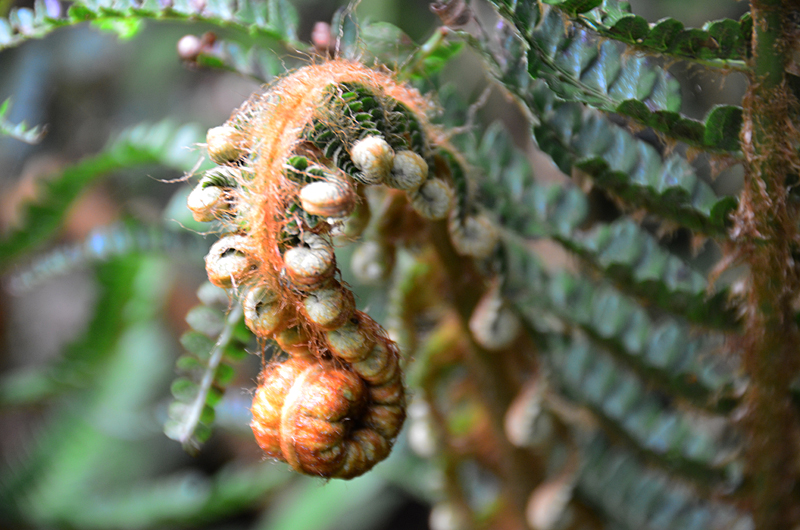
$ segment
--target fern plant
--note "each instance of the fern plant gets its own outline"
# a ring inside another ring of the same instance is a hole
[[[297,9],[285,0],[190,1],[82,0],[66,4],[37,0],[33,8],[13,7],[0,22],[0,50],[28,46],[59,28],[90,22],[98,30],[141,41],[145,23],[184,24],[176,55],[199,75],[229,75],[269,83],[225,122],[177,125],[174,118],[121,131],[98,153],[62,166],[43,182],[0,241],[0,265],[13,312],[55,278],[89,268],[98,294],[84,332],[44,365],[27,365],[8,354],[10,368],[0,381],[3,432],[38,410],[47,412],[21,440],[0,467],[0,514],[9,524],[98,528],[216,525],[279,528],[371,527],[413,496],[431,506],[431,528],[791,529],[800,524],[797,386],[798,313],[797,92],[797,7],[788,2],[752,0],[747,14],[689,29],[672,17],[649,23],[621,0],[490,0],[480,7],[456,0],[433,3],[438,22],[421,45],[390,23],[358,21],[354,6],[341,8],[304,43]],[[306,449],[275,435],[271,418],[285,419],[302,407],[329,432],[357,432],[368,465],[350,482],[303,477],[259,456],[249,428],[250,394],[259,381],[256,436],[267,453],[308,474],[332,475],[299,463]],[[126,173],[140,179],[154,167],[178,188],[159,221],[128,204],[120,222],[65,245],[54,246],[78,200],[97,181]],[[691,118],[682,102],[674,64],[748,81],[740,105],[716,105]],[[333,389],[310,391],[317,405],[298,404],[292,370],[369,383],[365,390],[347,390],[356,412],[321,414]],[[485,92],[504,95],[525,122],[525,138],[513,138],[479,88],[464,91],[460,77],[480,64]],[[7,99],[0,109],[0,142],[47,142],[42,130],[17,120]],[[286,264],[295,249],[325,250],[326,268],[309,279]],[[332,281],[336,316],[329,322],[309,315]],[[527,130],[536,146],[561,172],[531,164]],[[333,351],[348,333],[370,345],[360,353]],[[392,427],[380,442],[367,440],[388,414]],[[165,326],[177,304],[188,325]],[[413,184],[397,183],[414,172],[391,161],[403,157],[417,173]],[[278,127],[305,112],[311,117],[296,129]],[[404,415],[408,420],[387,461],[377,464],[388,452]],[[321,202],[305,192],[313,186],[331,193]],[[212,284],[201,282],[203,252]],[[172,439],[197,458],[192,465]],[[209,249],[212,235],[228,234]],[[729,184],[743,173],[740,190]]]

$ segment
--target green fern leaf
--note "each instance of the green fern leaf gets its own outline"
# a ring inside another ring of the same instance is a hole
[[[684,117],[680,113],[680,97],[678,83],[663,68],[651,65],[646,58],[624,54],[613,42],[601,40],[589,30],[579,26],[566,27],[561,13],[555,9],[548,10],[541,19],[527,20],[501,9],[524,39],[528,49],[528,71],[533,79],[542,79],[555,94],[563,100],[581,102],[603,111],[622,115],[669,137],[709,151],[722,152],[738,150],[738,139],[741,122],[741,108],[731,107],[728,112],[739,114],[739,120],[729,119],[726,127],[720,128],[716,116],[709,115],[703,122]],[[714,130],[707,132],[709,126]],[[712,117],[716,120],[709,124]]]
[[[724,328],[734,327],[736,319],[732,309],[728,307],[728,294],[724,290],[708,296],[709,285],[704,276],[661,247],[657,240],[633,222],[624,218],[611,224],[598,224],[588,231],[580,230],[589,212],[588,200],[584,193],[575,187],[563,186],[543,186],[536,183],[529,164],[523,155],[515,150],[502,125],[494,124],[485,133],[478,148],[470,151],[476,154],[471,161],[482,170],[479,201],[486,210],[492,212],[502,226],[525,238],[550,237],[614,280],[620,288],[633,295],[699,324]]]
[[[608,225],[599,225],[590,231],[571,238],[560,238],[564,245],[585,258],[628,292],[696,323],[721,328],[735,328],[737,318],[734,308],[728,303],[728,293],[723,290],[708,296],[709,287],[706,278],[675,256],[664,250],[656,240],[631,220],[624,218]]]
[[[542,319],[542,311],[552,314],[568,325],[578,326],[593,341],[641,376],[674,395],[683,395],[699,406],[712,411],[727,411],[736,403],[744,388],[744,382],[737,376],[736,359],[730,354],[722,354],[723,338],[715,333],[693,338],[688,327],[676,320],[665,318],[656,323],[643,308],[608,285],[596,285],[587,279],[564,272],[552,275],[546,273],[531,250],[507,241],[505,248],[505,295],[515,305],[533,329],[546,332],[552,331],[546,319]]]
[[[698,62],[708,66],[719,66],[725,68],[742,69],[750,47],[750,37],[752,33],[752,19],[748,13],[738,21],[727,19],[707,22],[701,29],[685,28],[683,23],[668,17],[650,25],[643,17],[632,14],[629,2],[617,0],[543,0],[542,4],[550,4],[570,18],[604,38],[616,40],[645,53]],[[492,0],[504,16],[521,18],[530,24],[531,20],[530,12],[542,9],[536,2],[510,4],[496,0]]]
[[[190,471],[182,471],[146,482],[136,483],[92,493],[97,501],[78,510],[71,511],[63,516],[62,525],[78,528],[119,528],[130,529],[177,525],[190,526],[200,520],[210,520],[239,512],[255,506],[266,497],[287,485],[293,476],[269,462],[251,464],[246,467],[233,464],[229,464],[209,478]]]
[[[748,13],[738,21],[727,19],[707,22],[701,29],[684,28],[683,24],[675,19],[667,18],[651,25],[642,17],[631,13],[629,3],[616,0],[604,0],[598,8],[571,18],[585,25],[603,37],[615,39],[646,53],[657,54],[724,67],[741,68],[739,61],[746,60],[748,53],[752,22]]]
[[[676,471],[704,485],[724,483],[726,487],[737,487],[741,481],[742,463],[736,460],[742,440],[722,416],[714,416],[680,410],[665,403],[658,394],[647,388],[634,373],[620,366],[611,356],[578,337],[565,345],[563,340],[550,341],[548,352],[549,365],[568,397],[589,408],[611,433],[626,440],[634,447],[644,451],[651,459],[667,469]]]
[[[175,400],[169,408],[170,419],[165,425],[164,429],[167,436],[181,443],[186,451],[194,454],[211,434],[211,425],[214,421],[216,407],[233,376],[233,370],[228,363],[240,360],[245,353],[243,339],[249,335],[242,331],[243,314],[240,304],[235,304],[226,316],[218,306],[226,308],[229,303],[225,291],[205,283],[197,293],[204,305],[196,306],[187,316],[187,321],[192,329],[181,336],[181,344],[188,352],[176,362],[179,371],[185,374],[174,381],[171,388]]]
[[[735,197],[718,198],[708,185],[696,177],[690,164],[677,154],[662,159],[655,148],[612,123],[597,112],[586,111],[578,104],[560,104],[542,95],[540,87],[537,103],[542,104],[535,109],[542,117],[541,122],[533,129],[540,148],[550,155],[562,171],[569,175],[574,168],[582,170],[593,178],[594,182],[631,205],[638,205],[699,232],[721,236],[725,235],[729,223],[728,216],[738,204]]]
[[[634,454],[612,444],[607,437],[597,434],[584,445],[583,456],[584,464],[578,478],[577,495],[605,514],[612,521],[623,528],[647,530],[661,528],[679,528],[683,530],[727,530],[733,528],[753,528],[750,516],[741,514],[733,506],[717,501],[708,501],[699,496],[696,491],[663,473],[649,468]]]
[[[62,246],[37,257],[29,264],[21,267],[9,277],[7,284],[10,290],[17,294],[29,291],[44,282],[90,264],[104,263],[117,257],[146,252],[187,252],[200,255],[207,251],[207,245],[195,233],[169,231],[157,226],[145,226],[132,222],[116,224],[94,230],[85,240],[79,243]]]
[[[92,319],[86,331],[76,340],[67,345],[63,354],[51,365],[31,371],[14,372],[0,379],[0,407],[36,402],[65,390],[86,386],[92,381],[98,368],[111,352],[125,325],[125,307],[136,293],[134,282],[141,269],[139,260],[128,257],[118,257],[99,264],[96,270],[96,279],[100,289]],[[12,280],[11,287],[26,287]]]
[[[255,0],[243,0],[236,2],[225,0],[214,0],[206,2],[193,2],[189,0],[178,0],[163,2],[156,0],[84,0],[71,4],[65,16],[59,12],[48,12],[44,2],[36,2],[34,9],[21,8],[12,10],[7,20],[0,18],[0,50],[18,45],[30,39],[41,38],[60,27],[90,21],[104,29],[111,29],[125,37],[133,37],[140,27],[140,22],[147,19],[204,22],[236,31],[242,34],[269,38],[295,49],[302,50],[306,46],[296,40],[297,15],[292,6],[285,0],[271,0],[266,3]]]
[[[286,65],[276,53],[269,49],[256,45],[249,47],[244,46],[239,43],[219,38],[211,50],[201,52],[195,60],[197,65],[209,68],[225,69],[253,79],[261,83],[267,83],[277,76],[285,71]]]
[[[124,131],[99,154],[68,167],[53,178],[45,181],[41,187],[39,198],[29,206],[24,214],[24,224],[0,240],[0,271],[16,257],[38,245],[42,244],[58,230],[70,205],[89,184],[102,177],[120,169],[151,163],[159,164],[183,171],[190,171],[199,157],[188,148],[202,139],[200,128],[193,125],[178,127],[167,121],[154,125],[140,125]]]
[[[43,139],[46,133],[46,127],[39,126],[29,127],[24,121],[18,124],[14,124],[8,121],[6,117],[11,108],[11,99],[7,98],[0,106],[0,136],[4,135],[29,144],[37,144]]]

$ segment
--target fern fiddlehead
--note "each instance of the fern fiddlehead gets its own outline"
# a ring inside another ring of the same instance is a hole
[[[397,347],[371,317],[355,308],[353,294],[338,279],[332,236],[346,231],[344,221],[358,208],[363,208],[363,187],[385,185],[391,194],[405,194],[412,209],[426,219],[439,220],[451,216],[450,225],[454,238],[464,239],[474,222],[462,207],[454,208],[456,189],[464,171],[442,133],[427,120],[431,104],[418,92],[395,81],[391,76],[342,59],[303,68],[273,84],[265,93],[252,96],[224,125],[209,130],[207,140],[209,156],[218,166],[205,174],[187,201],[197,220],[218,220],[224,234],[205,258],[210,282],[238,293],[248,328],[261,339],[274,339],[289,359],[271,363],[262,372],[253,404],[253,432],[266,455],[288,462],[296,471],[326,477],[352,478],[365,472],[387,456],[405,418],[405,397]]]

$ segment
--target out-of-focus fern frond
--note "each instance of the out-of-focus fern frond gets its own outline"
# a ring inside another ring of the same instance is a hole
[[[124,326],[124,308],[135,293],[133,283],[139,270],[139,265],[135,259],[125,258],[116,258],[98,266],[96,276],[100,290],[96,304],[97,310],[85,333],[67,346],[63,355],[52,365],[46,368],[22,369],[7,374],[0,381],[0,406],[5,407],[35,402],[67,388],[79,388],[88,385],[95,375],[98,367],[109,354],[113,345],[117,341]]]
[[[6,119],[6,115],[10,111],[11,105],[11,99],[7,98],[0,106],[0,136],[7,136],[29,144],[35,144],[40,142],[46,133],[46,127],[37,126],[29,127],[24,121],[18,124],[13,124]]]
[[[33,260],[29,265],[23,266],[7,279],[7,284],[12,293],[19,294],[29,290],[50,279],[87,265],[108,261],[118,256],[143,252],[164,252],[172,254],[184,252],[200,255],[207,250],[208,245],[197,235],[188,231],[178,232],[164,229],[158,226],[148,226],[129,222],[116,224],[95,230],[82,242],[57,248]]]
[[[693,339],[688,326],[677,320],[664,319],[656,324],[643,308],[608,285],[596,285],[587,279],[564,272],[552,275],[545,272],[533,252],[517,244],[508,242],[506,246],[506,295],[518,308],[534,329],[548,325],[543,312],[555,315],[567,325],[577,325],[594,341],[630,367],[645,379],[662,386],[668,394],[685,396],[700,406],[715,411],[729,410],[743,390],[744,383],[738,377],[733,356],[721,351],[723,341],[721,335],[707,334]]]
[[[34,8],[13,8],[7,19],[0,18],[0,50],[17,45],[33,38],[41,38],[57,28],[89,21],[93,21],[102,28],[111,29],[119,33],[122,24],[122,36],[131,37],[141,27],[130,23],[148,19],[204,22],[238,31],[243,34],[271,38],[293,48],[301,49],[305,46],[296,40],[297,15],[293,6],[285,0],[268,0],[264,2],[253,0],[215,0],[204,2],[194,2],[190,0],[171,0],[163,2],[156,0],[89,0],[72,2],[65,14],[52,6],[59,4],[36,0]]]
[[[688,412],[666,404],[662,396],[648,389],[634,373],[624,368],[609,355],[581,338],[576,338],[566,343],[561,340],[552,340],[548,349],[548,363],[567,396],[588,407],[611,433],[628,441],[634,447],[643,450],[655,461],[669,470],[676,471],[705,485],[725,483],[727,487],[737,487],[742,480],[742,463],[735,460],[740,450],[741,439],[723,417]]]
[[[264,48],[259,45],[245,46],[237,42],[223,39],[218,39],[210,49],[201,51],[199,55],[194,59],[197,65],[210,68],[216,68],[228,70],[253,79],[261,83],[266,83],[285,70],[284,64],[279,56],[269,49]]]
[[[190,149],[203,138],[200,128],[194,125],[177,126],[170,122],[166,121],[153,125],[139,125],[123,132],[99,154],[85,159],[65,169],[41,185],[38,198],[26,208],[21,225],[0,240],[0,270],[4,269],[18,256],[44,242],[58,230],[70,205],[89,184],[102,177],[120,169],[146,164],[157,164],[183,171],[189,171],[200,157]]]
[[[482,169],[479,181],[481,203],[507,229],[527,238],[550,237],[578,255],[595,268],[603,272],[629,293],[694,322],[716,327],[733,327],[735,319],[724,291],[709,295],[709,286],[705,277],[659,245],[657,240],[631,220],[624,218],[609,224],[599,223],[589,230],[580,230],[589,210],[588,200],[584,193],[575,187],[554,185],[546,186],[536,184],[532,169],[522,154],[516,151],[502,126],[496,124],[489,128],[475,151],[474,163]]]
[[[711,530],[748,529],[754,527],[751,518],[740,513],[731,505],[706,500],[694,489],[671,478],[667,474],[650,469],[633,453],[611,444],[605,436],[597,435],[584,446],[584,464],[578,478],[577,495],[623,528],[650,530],[672,528],[684,530]]]
[[[18,462],[2,462],[4,468],[0,482],[0,506],[30,522],[46,526],[62,526],[70,510],[79,510],[94,489],[113,478],[135,460],[127,451],[137,446],[133,442],[151,427],[146,405],[168,366],[166,361],[169,340],[158,318],[165,296],[166,267],[159,259],[127,256],[100,266],[103,293],[98,301],[98,310],[85,335],[69,347],[62,362],[53,372],[53,379],[58,383],[80,388],[79,392],[64,397],[56,403],[56,414],[29,442],[27,451]]]
[[[208,248],[201,238],[189,232],[177,232],[128,223],[116,225],[95,231],[83,242],[53,250],[9,277],[7,284],[12,293],[19,295],[54,277],[87,265],[97,265],[96,274],[101,290],[93,320],[83,338],[67,346],[65,352],[54,365],[30,370],[26,369],[8,374],[0,380],[0,406],[16,405],[37,401],[64,390],[83,386],[82,382],[91,378],[98,364],[110,349],[122,326],[125,305],[131,295],[133,276],[137,269],[137,254],[148,252],[170,253],[185,252],[200,255]]]
[[[64,521],[77,528],[105,528],[136,529],[167,525],[190,525],[218,519],[227,515],[240,512],[264,500],[265,496],[285,486],[293,477],[289,472],[271,463],[250,464],[246,467],[230,464],[209,478],[194,472],[184,472],[134,485],[127,485],[120,490],[105,491],[96,495],[96,502],[70,513]]]

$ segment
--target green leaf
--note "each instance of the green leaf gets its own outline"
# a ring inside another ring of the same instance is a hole
[[[167,436],[181,443],[186,451],[194,454],[210,436],[215,414],[215,406],[219,403],[225,388],[233,379],[235,372],[231,366],[225,363],[226,353],[237,347],[239,352],[245,348],[236,338],[236,330],[243,318],[242,304],[236,303],[224,319],[219,309],[209,305],[201,305],[190,311],[187,321],[193,326],[205,326],[210,322],[217,333],[210,333],[211,329],[201,331],[188,331],[181,336],[181,344],[190,353],[179,358],[177,364],[178,370],[184,374],[176,379],[171,389],[176,400],[169,408],[169,420],[165,423],[164,430]],[[206,289],[202,287],[198,292],[198,297],[204,298]],[[216,296],[208,299],[211,304],[216,305]]]
[[[634,447],[645,451],[664,468],[678,472],[707,486],[724,483],[726,487],[734,488],[740,485],[742,464],[734,458],[739,454],[742,438],[723,417],[689,412],[665,404],[658,394],[647,388],[636,374],[624,368],[607,353],[580,338],[575,338],[568,342],[552,340],[548,349],[548,364],[568,397],[590,409],[610,431],[624,439]],[[607,306],[599,306],[598,311],[614,310]]]
[[[267,83],[285,71],[287,65],[278,54],[270,49],[264,48],[258,45],[254,45],[248,48],[238,43],[222,39],[218,39],[211,50],[202,52],[195,60],[198,65],[211,68],[225,69],[253,79],[261,83]]]
[[[8,279],[8,285],[12,292],[22,294],[55,277],[62,276],[87,265],[102,264],[118,257],[140,253],[168,253],[174,256],[183,253],[199,257],[207,252],[207,246],[197,234],[187,231],[178,232],[166,230],[158,226],[149,226],[130,221],[126,221],[93,230],[85,240],[74,244],[61,246],[33,259],[30,263],[17,267]]]
[[[324,484],[308,481],[300,482],[284,504],[277,509],[275,514],[260,529],[265,530],[278,530],[282,529],[303,530],[313,530],[326,527],[331,527],[332,523],[338,524],[351,529],[357,520],[370,519],[374,521],[373,525],[362,525],[363,528],[373,527],[398,501],[384,480],[376,473],[370,473],[350,481],[330,481]]]
[[[679,113],[681,103],[678,82],[669,75],[665,69],[643,57],[623,52],[612,42],[599,37],[584,25],[566,25],[558,8],[547,10],[537,24],[522,18],[515,12],[507,14],[501,9],[523,38],[529,50],[527,55],[528,71],[532,79],[542,79],[557,97],[566,101],[580,102],[609,113],[617,113],[674,139],[705,150],[721,152],[738,151],[738,130],[732,130],[736,122],[730,121],[724,137],[706,136],[705,130],[710,124],[687,118]],[[664,21],[657,25],[649,35],[645,36],[646,21],[628,13],[621,13],[615,21],[614,35],[637,41],[658,38],[670,38],[670,32],[680,31],[672,22]],[[682,37],[674,45],[687,49],[713,38],[699,29],[681,33]],[[536,111],[527,92],[530,84],[509,79],[512,89]],[[486,58],[499,64],[497,56],[492,53],[488,44],[477,39],[471,40],[482,49]],[[732,33],[732,27],[721,22],[715,27],[719,32]],[[518,69],[521,63],[514,61]]]
[[[374,23],[364,26],[361,35],[363,42],[363,49],[366,54],[365,63],[370,64],[372,57],[379,60],[393,70],[398,70],[405,64],[418,48],[411,38],[399,28],[389,23]]]
[[[739,134],[743,123],[742,108],[733,106],[716,106],[709,113],[706,119],[706,125],[704,135],[704,142],[707,146],[730,150],[738,149],[739,141]]]
[[[210,0],[206,2],[194,2],[187,0],[175,0],[171,2],[122,0],[108,1],[79,0],[70,5],[64,16],[56,12],[48,13],[45,2],[36,2],[33,11],[24,8],[12,9],[7,20],[0,18],[0,50],[20,44],[30,39],[41,38],[58,28],[67,25],[72,25],[91,20],[101,29],[113,31],[124,38],[130,38],[139,33],[141,23],[147,19],[202,22],[234,31],[245,37],[253,36],[270,38],[290,49],[304,50],[306,45],[297,41],[296,29],[298,21],[297,13],[293,6],[285,0],[268,0],[266,6],[259,0],[241,0],[235,3],[225,0]]]
[[[193,330],[209,337],[214,337],[219,335],[223,330],[225,323],[223,316],[219,311],[204,305],[193,307],[186,316],[186,321]]]
[[[577,480],[577,494],[606,515],[607,519],[626,528],[679,528],[683,530],[726,530],[732,528],[748,528],[753,526],[749,516],[739,512],[732,506],[721,502],[706,500],[666,473],[653,469],[635,452],[626,450],[610,442],[611,438],[598,433],[583,445],[581,470]]]
[[[43,139],[46,133],[46,127],[37,126],[29,128],[25,121],[18,124],[13,124],[8,121],[5,116],[11,111],[11,98],[7,98],[0,106],[0,136],[4,135],[29,144],[37,144]]]
[[[400,76],[418,80],[427,80],[438,72],[463,49],[463,42],[446,38],[447,34],[441,31],[436,31],[422,46],[418,45],[406,34],[400,28],[388,23],[371,23],[360,29],[359,55],[362,63],[370,64],[376,61],[387,66],[397,72]]]
[[[128,18],[100,19],[92,22],[93,26],[103,31],[115,34],[122,40],[129,40],[135,37],[144,27],[144,21],[140,18]]]
[[[632,220],[625,218],[608,225],[598,225],[588,232],[562,239],[564,245],[588,260],[622,288],[647,302],[656,304],[665,310],[684,317],[696,323],[725,329],[736,327],[737,317],[735,310],[729,306],[727,291],[709,293],[709,286],[706,278],[677,257],[664,250],[653,237],[644,231]]]
[[[524,155],[516,150],[501,124],[493,124],[486,132],[477,149],[470,148],[465,151],[472,154],[469,162],[482,169],[478,201],[505,228],[525,238],[550,237],[567,249],[574,252],[626,292],[650,304],[656,304],[664,310],[702,325],[719,328],[735,328],[737,319],[733,309],[728,307],[728,292],[709,293],[708,283],[702,275],[660,246],[657,240],[631,220],[624,218],[609,224],[598,223],[588,230],[581,230],[589,211],[588,197],[574,186],[557,185],[545,186],[538,184]]]
[[[296,40],[297,36],[297,27],[299,23],[299,18],[295,7],[286,0],[268,0],[269,25],[275,29],[278,34],[286,36],[290,40]]]
[[[737,375],[737,361],[733,352],[723,355],[715,353],[725,344],[722,335],[709,333],[701,337],[693,338],[687,325],[675,319],[667,318],[654,321],[643,307],[623,295],[616,289],[604,283],[596,284],[586,278],[563,272],[552,275],[546,273],[532,251],[508,240],[505,245],[504,269],[506,276],[504,295],[516,306],[532,328],[544,332],[550,332],[546,319],[542,320],[542,311],[548,312],[570,326],[577,326],[591,339],[646,380],[658,385],[671,395],[683,395],[699,406],[715,411],[727,411],[739,399],[746,383]]]
[[[183,470],[153,479],[121,484],[104,485],[101,491],[93,491],[92,496],[97,502],[88,503],[79,510],[70,510],[60,514],[59,523],[74,528],[115,528],[125,530],[133,530],[143,528],[196,525],[198,521],[211,521],[238,514],[249,509],[256,510],[270,495],[279,493],[294,476],[272,462],[253,463],[249,461],[248,465],[228,464],[212,475],[206,476],[191,470]]]
[[[24,375],[29,384],[21,388],[14,381],[21,373],[11,373],[0,382],[0,404],[7,405],[35,402],[54,394],[91,384],[103,362],[112,354],[114,344],[119,340],[126,323],[125,309],[136,295],[136,278],[143,268],[137,259],[122,257],[99,264],[96,270],[96,279],[99,290],[92,318],[85,332],[65,347],[61,355],[55,362],[36,372]],[[10,285],[18,292],[20,284],[12,281]]]
[[[573,15],[593,9],[602,3],[602,0],[543,0],[543,3],[557,6],[565,12]]]
[[[702,29],[687,28],[679,21],[672,18],[665,18],[651,25],[642,17],[631,13],[629,3],[617,0],[603,0],[601,4],[590,11],[586,9],[579,13],[559,2],[543,2],[553,4],[575,22],[581,24],[594,31],[601,37],[613,39],[633,47],[640,52],[662,55],[690,61],[698,61],[705,65],[743,69],[749,50],[749,32],[746,27],[748,22],[744,17],[739,21],[727,19],[709,22],[703,25]]]
[[[197,157],[187,147],[202,140],[203,136],[197,126],[191,125],[180,127],[167,121],[154,125],[143,124],[124,131],[99,154],[85,159],[64,169],[58,174],[42,183],[37,201],[29,205],[23,216],[23,224],[0,240],[0,270],[8,266],[14,258],[45,242],[57,232],[69,207],[87,186],[104,176],[119,170],[140,165],[156,163],[182,171],[187,171],[193,167]]]
[[[541,121],[534,128],[534,133],[541,149],[550,155],[562,171],[570,176],[575,167],[590,175],[595,183],[629,204],[643,207],[654,213],[700,232],[724,237],[730,222],[728,216],[736,208],[737,200],[733,197],[718,197],[706,183],[696,177],[693,169],[685,159],[675,153],[663,159],[651,145],[636,138],[625,130],[613,124],[597,112],[585,112],[580,105],[559,103],[543,94],[539,86],[539,95],[529,98],[539,106],[530,110],[541,116]]]
[[[356,60],[361,49],[360,40],[360,27],[354,11],[354,6],[351,5],[345,8],[339,8],[334,14],[331,25],[332,31],[336,39],[335,51],[335,55],[342,58]]]

